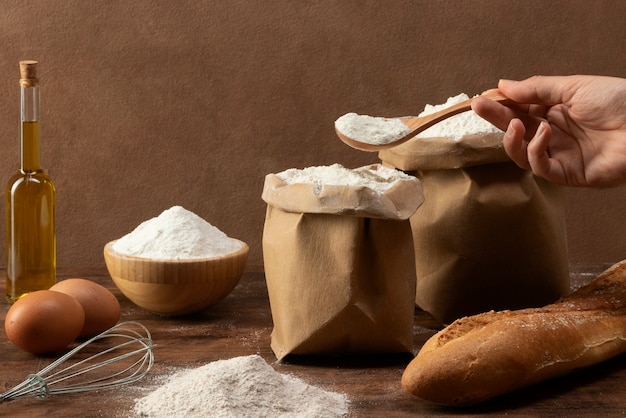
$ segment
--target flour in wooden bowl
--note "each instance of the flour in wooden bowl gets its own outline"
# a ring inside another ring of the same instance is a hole
[[[241,242],[230,238],[223,232],[194,213],[179,206],[175,206],[164,211],[158,216],[143,222],[131,232],[117,240],[112,246],[115,251],[122,254],[151,259],[162,260],[209,258],[233,253],[241,248]]]

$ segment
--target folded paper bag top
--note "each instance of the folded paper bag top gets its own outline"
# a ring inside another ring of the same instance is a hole
[[[338,164],[328,166],[310,167],[302,170],[290,169],[277,174],[267,174],[261,198],[269,205],[276,206],[287,212],[347,215],[363,217],[404,220],[409,218],[424,201],[420,182],[415,177],[394,169],[375,164],[353,169],[348,169]]]
[[[374,179],[374,184],[360,181],[343,183],[324,177],[322,182],[312,179],[304,183],[292,182],[281,173],[267,175],[262,196],[268,205],[263,232],[263,251],[265,274],[274,326],[270,346],[279,360],[288,355],[399,352],[413,352],[413,321],[416,278],[411,229],[409,219],[423,200],[420,183],[416,178],[377,164],[353,170],[352,174]],[[332,170],[344,171],[343,167],[333,165]],[[318,166],[317,171],[326,169]]]
[[[393,148],[385,150],[379,152],[379,157],[386,166],[393,167],[408,172],[413,172],[417,170],[449,170],[496,163],[512,162],[503,147],[502,139],[503,133],[487,133],[485,134],[469,134],[455,140],[443,137],[437,137],[425,138],[417,137],[412,140]]]

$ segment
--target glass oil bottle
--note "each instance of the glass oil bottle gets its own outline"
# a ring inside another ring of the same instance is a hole
[[[40,164],[40,95],[36,61],[20,61],[21,123],[21,162],[20,169],[10,180],[6,189],[6,254],[7,258],[6,281],[6,297],[11,304],[27,293],[52,287],[56,280],[55,194],[55,187],[49,175],[45,173]]]

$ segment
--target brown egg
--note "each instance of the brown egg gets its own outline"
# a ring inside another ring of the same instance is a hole
[[[119,302],[113,293],[104,287],[90,280],[79,278],[72,278],[58,282],[50,288],[51,291],[60,292],[71,296],[77,300],[83,308],[85,316],[84,326],[79,335],[79,338],[88,338],[96,335],[115,325],[119,321],[121,310]]]
[[[34,354],[49,353],[60,351],[77,338],[84,325],[84,311],[76,299],[64,294],[47,290],[41,290],[27,294],[14,303],[7,312],[5,320],[5,331],[7,336],[12,343],[21,349]]]

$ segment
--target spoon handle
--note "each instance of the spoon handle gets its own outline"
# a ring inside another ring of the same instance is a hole
[[[411,129],[410,137],[414,136],[445,119],[460,113],[461,113],[471,110],[471,104],[474,98],[469,99],[458,103],[436,112],[416,118],[408,118],[402,121]],[[476,97],[484,97],[496,101],[501,102],[509,100],[506,96],[502,95],[497,89],[491,89]]]

